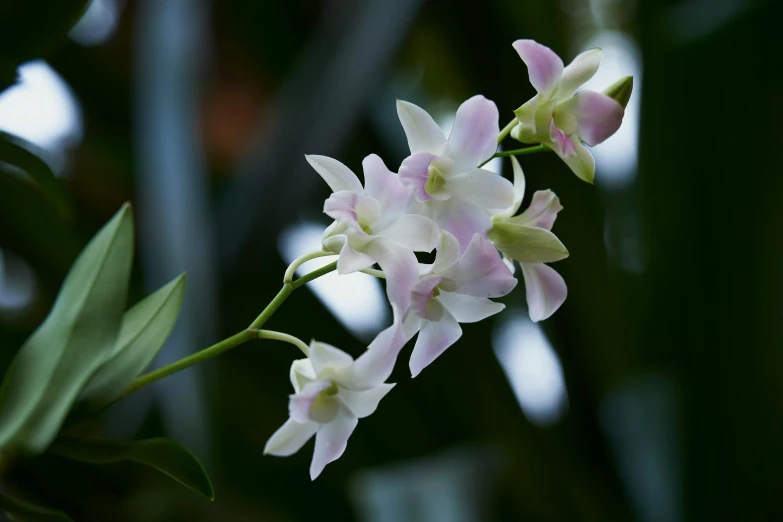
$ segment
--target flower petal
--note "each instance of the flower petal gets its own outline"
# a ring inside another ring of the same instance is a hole
[[[337,262],[337,272],[342,275],[351,273],[371,267],[376,261],[370,256],[364,253],[358,251],[353,248],[346,242],[341,249]]]
[[[602,57],[602,50],[599,48],[593,48],[579,54],[563,71],[561,82],[557,93],[557,97],[562,100],[572,96],[576,91],[580,87],[593,77],[597,71],[600,65]]]
[[[440,155],[446,143],[446,138],[438,125],[425,110],[411,103],[397,99],[397,112],[407,138],[411,153],[424,152],[428,152],[435,155]]]
[[[367,245],[365,252],[376,260],[386,275],[386,290],[390,303],[396,306],[403,315],[408,309],[410,301],[410,291],[418,280],[418,263],[416,257],[412,251],[396,243],[384,238],[378,238]]]
[[[350,379],[340,380],[343,388],[357,390],[368,389],[380,385],[388,378],[392,371],[399,353],[407,341],[401,324],[397,322],[379,333],[363,354],[357,358],[353,366]]]
[[[440,273],[456,263],[460,255],[460,246],[459,242],[454,235],[444,230],[441,234],[441,238],[437,247],[436,257],[432,266],[431,272],[436,273]]]
[[[513,191],[514,199],[512,205],[496,215],[500,217],[511,217],[518,211],[524,198],[526,186],[526,182],[522,168],[515,156],[511,156],[511,160],[513,172]]]
[[[480,95],[476,95],[464,102],[458,109],[455,117],[455,121],[443,155],[455,161],[454,173],[459,173],[474,169],[482,162],[494,154],[497,149],[497,141],[499,134],[499,115],[495,103]]]
[[[355,174],[346,166],[337,160],[325,156],[315,155],[304,155],[308,162],[324,180],[334,192],[342,191],[344,190],[358,193],[362,193],[363,189],[359,180]]]
[[[624,110],[619,103],[605,94],[592,91],[581,91],[569,100],[559,105],[557,111],[564,110],[571,113],[577,120],[577,132],[582,141],[591,146],[599,145],[618,130],[622,122]]]
[[[476,297],[450,292],[442,292],[438,298],[439,300],[454,317],[460,323],[472,323],[480,321],[503,310],[506,305],[481,297]]]
[[[545,263],[558,261],[566,258],[569,254],[566,248],[558,238],[547,229],[529,226],[519,225],[507,221],[495,223],[489,234],[490,239],[496,247],[509,257],[521,262],[534,263]]]
[[[309,359],[301,359],[293,361],[290,370],[290,379],[295,392],[295,393],[299,393],[304,386],[317,378],[311,362]]]
[[[434,215],[435,220],[442,230],[450,233],[459,241],[461,252],[466,249],[475,233],[485,235],[492,226],[492,221],[486,211],[472,203],[459,198],[453,198],[449,201],[439,202]]]
[[[374,413],[380,401],[395,385],[394,383],[383,383],[367,390],[358,391],[345,389],[340,389],[338,393],[338,397],[347,408],[358,418],[364,418]]]
[[[378,226],[384,227],[405,212],[413,196],[412,191],[403,185],[398,175],[390,171],[379,156],[374,154],[366,156],[362,163],[365,179],[365,194],[376,200],[380,206],[381,216]]]
[[[423,277],[416,283],[411,292],[411,310],[417,315],[424,319],[427,315],[427,305],[429,301],[433,296],[433,290],[444,278],[438,275],[428,275]]]
[[[341,223],[346,225],[361,235],[368,235],[366,228],[375,226],[378,222],[380,217],[380,207],[377,201],[370,197],[352,192],[344,191],[340,191],[334,193],[324,201],[324,213]]]
[[[430,194],[425,190],[426,184],[430,174],[429,169],[429,165],[440,158],[427,152],[417,152],[406,158],[401,164],[399,171],[399,178],[403,185],[412,191],[418,201],[427,201],[435,199],[440,200],[448,199],[450,196],[447,192],[441,191],[435,194]]]
[[[325,370],[339,370],[351,366],[354,362],[352,357],[345,352],[335,347],[323,342],[311,341],[309,357],[316,375],[321,378]]]
[[[531,320],[537,322],[548,318],[562,305],[567,296],[567,289],[564,279],[552,268],[542,263],[520,263],[525,283],[527,301]]]
[[[456,195],[484,209],[505,209],[512,205],[514,200],[514,188],[511,182],[495,173],[481,169],[475,169],[449,179],[446,183],[447,190]]]
[[[301,423],[306,423],[311,421],[311,407],[320,393],[331,386],[331,381],[313,381],[305,385],[300,392],[290,396],[289,403],[289,416],[295,421]]]
[[[441,231],[435,222],[428,218],[423,216],[411,214],[405,214],[398,217],[390,226],[383,230],[378,232],[378,234],[407,248],[413,251],[422,252],[431,252],[439,242]]]
[[[411,371],[412,377],[416,377],[421,371],[431,363],[449,347],[455,343],[462,335],[462,330],[458,323],[450,313],[446,312],[441,320],[436,322],[428,321],[424,321],[412,353],[409,365]]]
[[[547,47],[532,40],[516,40],[512,45],[528,68],[529,78],[531,83],[538,93],[547,93],[557,86],[560,81],[565,66],[559,56]]]
[[[402,324],[402,328],[406,341],[411,339],[422,328],[423,322],[419,316],[412,312],[409,312],[405,317]]]
[[[500,297],[509,293],[516,286],[517,281],[503,262],[495,246],[487,239],[475,234],[472,239],[467,249],[460,259],[451,267],[441,274],[451,279],[457,284],[456,292],[477,297]]]
[[[559,199],[551,190],[535,191],[530,205],[523,213],[518,216],[509,219],[508,222],[515,224],[546,229],[551,230],[558,214],[563,208],[559,201]]]
[[[311,480],[315,480],[320,474],[328,463],[332,462],[339,458],[344,452],[347,446],[347,441],[350,436],[358,424],[358,419],[346,407],[342,407],[336,417],[330,422],[320,426],[316,434],[316,438],[315,447],[310,469]]]
[[[553,118],[550,125],[550,133],[549,137],[556,153],[564,159],[575,156],[574,141],[561,130],[557,126]]]
[[[263,453],[278,456],[289,456],[297,452],[316,432],[318,428],[317,424],[313,422],[299,423],[289,418],[270,438],[265,445]]]
[[[575,140],[574,143],[575,156],[566,157],[560,156],[562,160],[567,164],[575,175],[584,181],[592,184],[595,172],[595,164],[593,156],[590,152],[579,140]]]

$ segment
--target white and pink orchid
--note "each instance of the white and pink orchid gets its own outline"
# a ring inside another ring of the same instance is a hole
[[[329,157],[309,155],[306,159],[334,192],[324,203],[324,212],[336,221],[325,230],[322,241],[324,250],[338,254],[337,273],[345,274],[368,268],[377,262],[386,275],[388,299],[401,310],[407,309],[410,290],[417,280],[417,262],[413,251],[431,252],[440,237],[440,228],[430,219],[420,215],[406,213],[412,198],[412,192],[402,184],[398,176],[389,170],[377,155],[369,155],[362,161],[365,183],[364,188],[354,173],[342,163]]]
[[[393,368],[397,355],[405,342],[399,323],[395,324],[380,333],[370,345],[365,353],[355,360],[350,355],[328,344],[314,341],[310,343],[309,358],[293,361],[290,372],[290,377],[295,393],[289,397],[289,419],[269,438],[263,453],[278,456],[288,456],[297,452],[314,434],[316,439],[310,470],[311,479],[318,477],[327,464],[339,458],[345,451],[348,439],[358,424],[358,419],[366,417],[375,411],[381,399],[394,387],[394,383],[385,383]]]
[[[560,57],[549,48],[534,41],[525,39],[514,41],[513,46],[528,68],[530,82],[537,91],[536,95],[514,112],[519,123],[511,132],[511,136],[524,143],[543,143],[553,149],[568,165],[579,178],[592,183],[595,169],[593,157],[583,143],[592,146],[598,145],[617,131],[621,124],[624,113],[623,106],[607,94],[586,90],[575,92],[594,75],[601,63],[602,53],[601,49],[591,49],[580,54],[565,68]]]
[[[474,96],[466,101],[458,108],[452,130],[447,138],[433,119],[426,111],[411,103],[397,100],[397,110],[412,154],[402,162],[399,172],[400,181],[413,191],[416,201],[412,207],[415,212],[433,219],[442,229],[455,235],[463,252],[475,233],[485,234],[491,226],[490,214],[495,210],[506,208],[513,201],[513,188],[510,182],[492,172],[477,167],[496,152],[499,132],[497,108],[493,102],[481,96]]]
[[[423,265],[422,276],[411,292],[411,306],[402,322],[406,338],[411,339],[418,331],[418,337],[410,359],[410,370],[414,377],[459,339],[463,332],[458,323],[470,323],[479,321],[503,310],[505,306],[488,298],[505,296],[516,286],[517,282],[491,242],[478,234],[474,234],[465,252],[460,257],[460,245],[454,235],[444,231],[437,249],[436,259],[432,265]]]
[[[560,307],[567,297],[567,288],[564,280],[557,272],[546,264],[566,258],[569,254],[562,242],[550,231],[559,211],[563,209],[557,197],[551,190],[534,192],[530,206],[521,214],[514,216],[521,204],[525,191],[525,180],[523,172],[516,158],[512,158],[514,177],[515,201],[509,208],[493,216],[493,225],[488,237],[503,254],[508,266],[513,270],[513,260],[519,261],[525,283],[527,302],[531,319],[536,322],[549,318]]]

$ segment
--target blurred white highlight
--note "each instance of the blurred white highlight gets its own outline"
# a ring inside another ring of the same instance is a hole
[[[20,66],[18,70],[19,81],[0,95],[0,130],[13,134],[30,142],[47,151],[51,156],[44,158],[56,172],[62,170],[65,163],[65,151],[79,142],[82,136],[82,114],[77,101],[68,86],[60,76],[43,60],[33,60]]]
[[[541,426],[549,426],[554,424],[564,416],[568,407],[568,399],[561,365],[558,357],[538,325],[526,318],[517,317],[499,325],[493,335],[493,346],[497,357],[507,377],[525,415],[531,423]]]
[[[12,253],[0,250],[0,313],[5,316],[13,315],[24,312],[33,301],[37,290],[37,286],[35,276],[32,270],[24,260]]]
[[[306,285],[344,326],[360,339],[369,340],[391,320],[385,294],[378,280],[372,276],[361,273],[342,275],[332,272],[311,282]],[[321,237],[325,227],[312,222],[306,222],[289,227],[280,236],[279,247],[284,259],[289,263],[300,255],[321,249]],[[337,259],[336,256],[319,258],[306,262],[297,269],[297,275],[300,276],[326,265]]]
[[[71,39],[84,46],[92,46],[100,44],[106,41],[111,37],[115,30],[117,25],[122,7],[120,0],[92,0],[86,11],[69,33]]]

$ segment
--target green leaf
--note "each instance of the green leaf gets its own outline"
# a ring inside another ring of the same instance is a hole
[[[165,438],[156,438],[130,442],[90,439],[81,439],[70,437],[59,437],[49,449],[47,453],[91,464],[108,464],[123,461],[131,461],[154,468],[214,501],[214,491],[210,480],[203,466],[197,458],[184,447],[175,441]]]
[[[25,522],[72,522],[70,518],[62,512],[42,507],[20,499],[16,498],[4,493],[0,493],[0,510],[16,521]]]
[[[108,402],[120,395],[149,364],[159,352],[174,326],[180,310],[184,294],[186,278],[185,273],[181,275],[140,302],[123,315],[119,336],[110,357],[92,377],[82,392],[81,397],[87,400],[101,402]]]
[[[548,263],[558,261],[568,257],[568,251],[559,239],[551,232],[543,228],[518,225],[506,222],[504,223],[494,223],[488,235],[498,249],[512,259],[522,262],[539,262]]]
[[[59,294],[49,315],[23,345],[12,362],[0,388],[0,449],[37,453],[43,451],[54,438],[70,408],[87,381],[111,352],[116,340],[125,304],[133,251],[133,228],[131,207],[126,204],[90,242],[77,259],[66,277]]]
[[[71,210],[64,197],[63,193],[53,172],[49,166],[41,157],[45,153],[40,148],[22,139],[0,130],[0,161],[16,168],[27,174],[33,185],[55,209],[62,217],[71,220]],[[0,180],[6,183],[2,178],[12,175],[5,170],[0,175]]]

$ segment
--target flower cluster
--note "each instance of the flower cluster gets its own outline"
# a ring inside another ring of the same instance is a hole
[[[516,287],[515,262],[520,264],[531,319],[536,322],[550,317],[565,300],[567,292],[563,278],[547,264],[568,257],[568,251],[551,230],[561,206],[557,196],[549,190],[535,192],[527,209],[517,215],[525,194],[525,179],[519,162],[512,156],[513,182],[480,167],[496,153],[499,143],[509,132],[501,133],[496,103],[477,94],[458,107],[451,132],[447,137],[425,110],[409,102],[397,101],[397,111],[411,151],[394,174],[378,155],[369,155],[362,162],[364,185],[349,168],[337,160],[320,155],[305,158],[334,192],[324,203],[324,212],[335,221],[322,234],[323,251],[337,256],[337,272],[344,275],[379,265],[385,276],[387,296],[394,311],[394,324],[381,332],[356,361],[336,347],[313,341],[307,359],[294,361],[290,371],[294,394],[289,397],[289,419],[269,440],[264,452],[285,457],[297,451],[315,434],[316,439],[310,478],[316,478],[327,464],[340,457],[359,419],[371,414],[394,385],[385,383],[404,344],[418,334],[408,365],[414,378],[462,336],[461,323],[476,322],[502,311],[505,305],[491,300],[507,295]],[[594,48],[581,54],[568,66],[549,48],[528,39],[512,44],[528,68],[530,82],[538,93],[514,112],[511,136],[521,142],[540,144],[555,151],[581,179],[592,181],[594,169],[592,157],[583,143],[593,146],[603,141],[619,128],[630,90],[629,79],[604,93],[576,90],[596,73],[602,52]],[[415,252],[427,253],[436,252],[433,264],[419,264]]]

